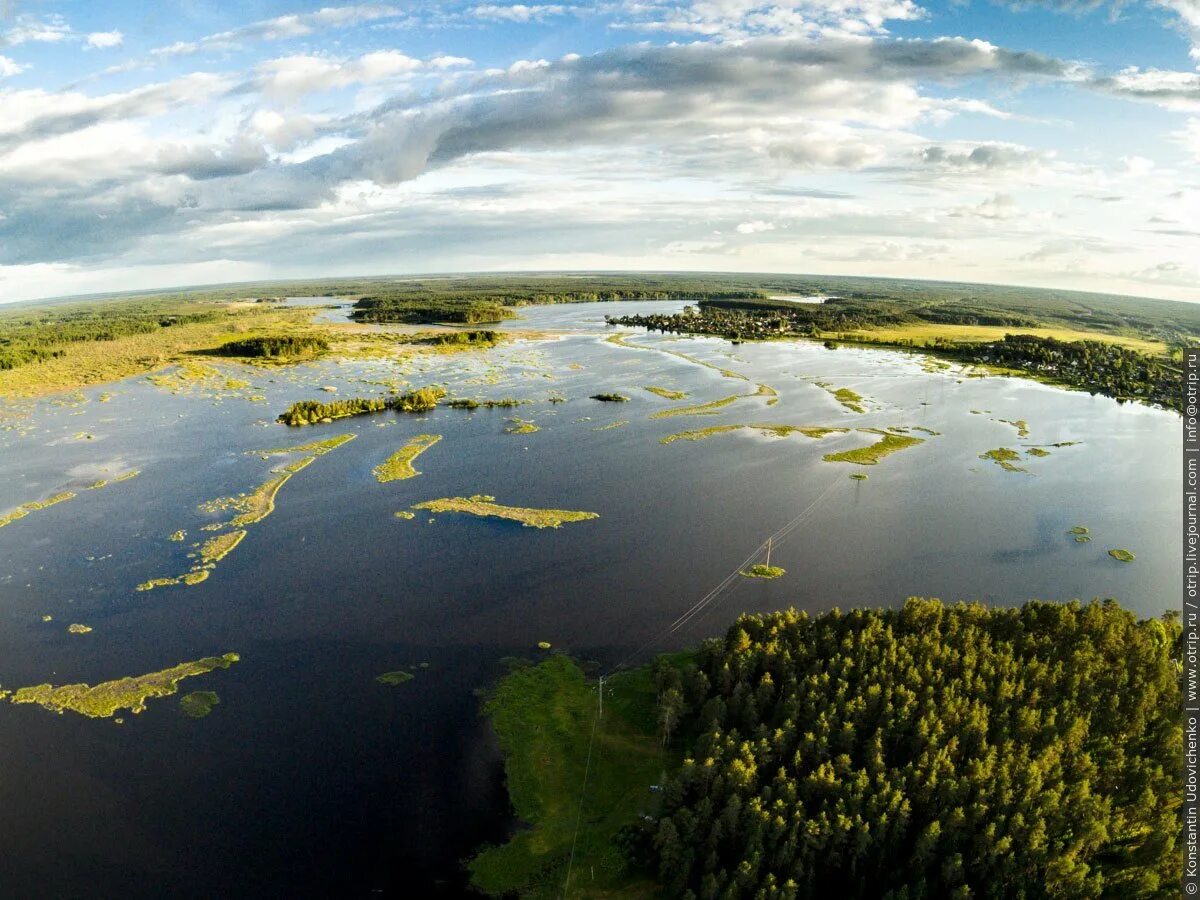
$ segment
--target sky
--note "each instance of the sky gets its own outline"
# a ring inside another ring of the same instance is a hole
[[[867,275],[1029,285],[1200,301],[1200,0],[1021,0],[604,0],[600,2],[408,2],[334,6],[277,0],[132,2],[0,0],[0,300],[273,278],[526,270],[693,270]]]

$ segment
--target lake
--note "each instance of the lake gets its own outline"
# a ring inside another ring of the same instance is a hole
[[[55,400],[9,405],[0,427],[0,513],[67,489],[78,495],[0,528],[0,687],[99,682],[236,650],[241,662],[180,685],[217,692],[221,702],[206,719],[185,718],[174,695],[119,723],[25,705],[0,705],[1,888],[6,896],[456,896],[463,889],[462,858],[513,828],[496,745],[479,713],[479,691],[504,672],[506,656],[540,657],[537,642],[610,666],[646,644],[634,663],[722,632],[739,612],[898,604],[915,595],[1016,605],[1026,600],[1112,597],[1147,617],[1177,606],[1181,454],[1177,414],[1014,379],[935,369],[917,355],[793,342],[736,345],[605,327],[604,313],[664,312],[682,304],[626,302],[525,308],[502,329],[548,333],[549,340],[516,340],[488,353],[432,356],[420,361],[326,360],[281,370],[221,366],[229,378],[151,382],[141,376]],[[314,461],[280,489],[275,508],[201,584],[135,591],[136,584],[186,571],[203,525],[221,517],[196,509],[203,502],[254,490],[280,461],[252,453],[347,433],[356,439]],[[530,399],[520,408],[369,416],[292,430],[273,421],[292,401],[377,394],[406,385],[444,384],[453,396]],[[659,439],[684,430],[747,422],[904,430],[925,442],[862,468],[821,459],[879,439],[869,432],[775,438],[744,431],[664,445]],[[421,500],[488,494],[504,505],[595,511],[600,518],[543,530],[463,515],[395,517]],[[775,581],[740,579],[677,631],[668,628],[772,532],[800,518],[771,556],[788,574]],[[420,477],[380,484],[371,469],[421,432],[444,437],[415,461]],[[752,393],[764,383],[780,397],[741,397],[713,414],[651,419],[656,412]],[[1017,461],[1028,472],[1008,472],[979,454],[1043,444],[1051,455]],[[863,396],[866,413],[848,411],[830,392],[844,386]],[[375,676],[402,668],[415,674],[407,684],[380,685]],[[507,434],[511,416],[537,423],[538,433]],[[88,491],[90,483],[132,470],[139,476]],[[645,391],[646,385],[687,392],[678,402]],[[600,391],[628,395],[625,404],[589,400]],[[1108,557],[1114,547],[1135,552],[1133,564]],[[1087,526],[1092,542],[1076,543],[1069,528]],[[87,635],[66,632],[71,622],[93,627]],[[628,331],[628,347],[605,339]]]

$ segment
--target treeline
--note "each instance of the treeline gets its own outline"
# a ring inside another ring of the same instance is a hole
[[[332,421],[336,419],[380,412],[388,410],[409,413],[427,412],[433,410],[445,395],[445,391],[440,387],[430,386],[384,398],[349,398],[326,402],[308,400],[296,402],[276,419],[287,426],[300,426]]]
[[[1181,876],[1180,805],[1182,796],[1181,629],[1176,616],[1140,621],[1112,601],[1084,605],[1031,602],[1017,610],[912,599],[901,610],[853,610],[810,617],[796,611],[740,618],[723,638],[706,643],[687,667],[662,659],[654,667],[660,730],[665,744],[683,744],[687,759],[662,787],[660,814],[628,827],[623,840],[634,866],[653,870],[669,896],[701,900],[749,898],[852,898],[1175,897]]]
[[[278,359],[315,355],[329,350],[328,340],[318,336],[289,335],[256,337],[226,342],[214,351],[215,355],[257,358]]]
[[[501,342],[502,336],[500,332],[493,330],[469,330],[416,335],[405,343],[451,348],[490,348]]]
[[[56,306],[27,312],[18,310],[0,317],[0,371],[66,355],[69,345],[83,342],[110,341],[137,334],[147,334],[166,328],[183,324],[217,321],[226,315],[223,310],[183,305],[176,302],[132,301],[128,302]]]
[[[1003,340],[982,344],[951,344],[938,347],[946,354],[963,360],[1011,367],[1063,381],[1075,386],[1123,400],[1131,399],[1154,403],[1182,412],[1183,394],[1181,369],[1169,362],[1122,346],[1091,340],[1067,342],[1052,338],[1023,335],[1006,335]]]
[[[360,322],[412,324],[429,324],[442,322],[468,325],[493,323],[512,318],[514,314],[499,302],[485,298],[447,296],[434,299],[415,299],[404,297],[372,297],[360,298],[354,305],[351,317]]]

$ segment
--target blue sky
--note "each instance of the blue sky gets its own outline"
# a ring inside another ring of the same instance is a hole
[[[275,277],[528,269],[653,269],[842,273],[1013,283],[1200,300],[1200,0],[1104,3],[881,0],[610,0],[601,4],[487,2],[362,4],[165,2],[160,4],[8,0],[0,17],[0,302],[38,296]]]

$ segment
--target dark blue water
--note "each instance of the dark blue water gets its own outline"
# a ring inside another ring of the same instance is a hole
[[[175,395],[140,378],[84,393],[80,402],[37,403],[0,436],[0,511],[133,468],[142,473],[0,528],[0,687],[102,680],[152,671],[209,654],[238,651],[241,663],[182,685],[217,691],[222,701],[205,720],[183,718],[173,696],[118,724],[26,706],[0,705],[1,892],[7,896],[353,896],[458,894],[462,857],[511,828],[498,756],[474,693],[502,672],[504,656],[537,656],[537,641],[610,664],[644,642],[668,650],[722,631],[739,611],[897,604],[910,594],[1014,604],[1032,598],[1114,597],[1146,616],[1175,605],[1180,420],[1173,414],[1016,380],[924,372],[917,357],[789,343],[754,345],[636,335],[636,350],[604,342],[603,304],[526,309],[507,329],[558,333],[554,339],[417,362],[325,361],[288,370],[224,370],[250,386],[194,388]],[[297,474],[279,493],[277,507],[201,585],[135,592],[140,581],[187,571],[190,542],[207,536],[199,502],[254,489],[278,462],[247,453],[350,432],[358,437]],[[295,430],[274,424],[274,416],[293,400],[379,393],[389,381],[446,384],[459,396],[530,398],[519,409],[369,417]],[[871,443],[874,435],[773,439],[746,433],[661,445],[663,435],[708,425],[752,422],[931,429],[942,433],[871,468],[867,482],[850,481],[851,466],[823,462],[822,454]],[[488,493],[502,503],[595,511],[601,518],[546,531],[462,515],[396,519],[393,513],[429,498]],[[807,516],[772,555],[789,574],[774,582],[740,580],[685,628],[664,635],[665,628],[771,533],[807,509]],[[416,461],[421,477],[380,485],[370,471],[411,436],[426,431],[445,437]],[[653,412],[752,391],[758,382],[779,390],[780,403],[741,399],[716,415],[650,420]],[[987,449],[1079,441],[1023,464],[1031,474],[1009,473],[977,457]],[[869,400],[867,414],[849,413],[813,380],[854,389]],[[743,382],[654,348],[683,352],[749,376]],[[411,666],[416,678],[395,688],[375,683],[377,673]],[[541,426],[534,435],[504,433],[514,413]],[[676,404],[642,390],[650,384],[689,392]],[[603,390],[627,394],[629,403],[603,404],[586,398]],[[1065,532],[1076,523],[1089,526],[1094,541],[1078,545]],[[1131,565],[1107,557],[1114,546],[1137,553]],[[999,419],[1028,420],[1027,439]],[[90,635],[67,634],[71,621],[91,625]],[[665,305],[620,304],[621,312]]]

